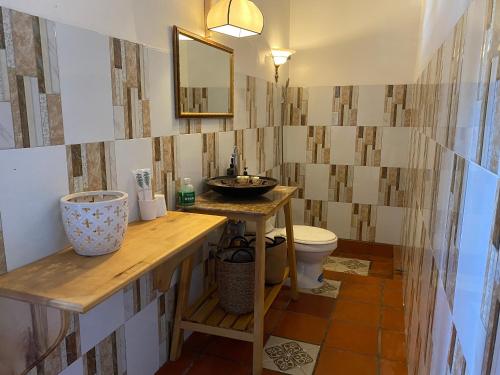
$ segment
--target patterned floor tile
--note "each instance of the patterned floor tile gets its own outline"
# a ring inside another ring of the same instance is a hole
[[[263,367],[270,370],[277,371],[287,374],[298,375],[312,375],[313,373],[320,348],[319,346],[275,336],[271,336],[268,340],[264,348],[264,360]]]
[[[326,261],[324,265],[324,269],[328,271],[342,272],[345,273],[355,274],[363,276],[367,276],[370,268],[370,261],[351,258],[344,258],[329,256]]]
[[[331,280],[325,279],[323,284],[324,285],[318,288],[308,289],[298,289],[302,293],[317,295],[332,298],[337,298],[340,290],[341,285],[341,281]]]

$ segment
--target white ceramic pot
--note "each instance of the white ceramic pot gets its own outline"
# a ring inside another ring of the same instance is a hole
[[[119,249],[122,243],[128,224],[128,194],[120,191],[92,191],[72,194],[65,196],[60,199],[60,205],[65,232],[76,253],[85,256],[97,256],[113,252]]]

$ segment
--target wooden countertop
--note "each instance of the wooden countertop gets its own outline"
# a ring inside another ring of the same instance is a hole
[[[130,223],[121,249],[111,254],[95,257],[85,257],[77,255],[71,248],[66,249],[35,262],[0,276],[0,296],[9,297],[26,302],[45,305],[60,309],[82,313],[86,312],[134,280],[183,251],[187,247],[197,242],[226,221],[226,217],[179,212],[169,212],[167,216],[148,222],[140,222]]]
[[[206,192],[197,196],[195,204],[187,207],[181,207],[186,211],[193,211],[202,213],[219,214],[224,216],[229,215],[268,216],[274,214],[278,208],[288,201],[297,190],[297,187],[282,186],[278,186],[264,195],[246,200],[239,199],[222,195],[213,191]]]

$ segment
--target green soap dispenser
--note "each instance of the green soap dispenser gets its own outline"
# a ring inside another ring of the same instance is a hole
[[[190,206],[194,205],[195,201],[195,191],[190,178],[184,178],[183,183],[178,194],[178,202],[179,206]]]

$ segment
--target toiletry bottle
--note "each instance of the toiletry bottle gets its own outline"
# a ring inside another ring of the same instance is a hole
[[[189,178],[183,178],[183,183],[180,190],[178,194],[178,202],[179,206],[189,206],[194,205],[195,201],[195,193],[193,185],[191,183],[191,179]]]

